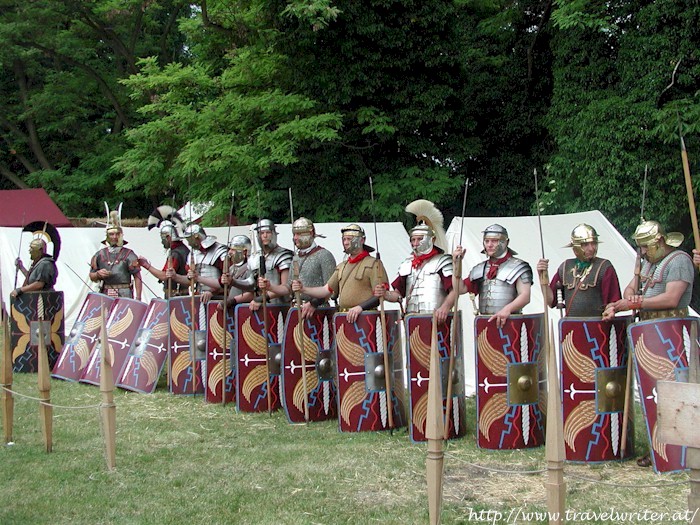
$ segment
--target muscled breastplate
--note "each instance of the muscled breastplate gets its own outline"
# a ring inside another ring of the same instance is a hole
[[[592,317],[601,316],[604,307],[602,297],[601,280],[610,262],[604,259],[595,258],[586,270],[580,271],[576,268],[576,259],[570,259],[565,261],[559,275],[562,283],[567,317]]]
[[[491,279],[486,278],[489,266],[488,261],[474,267],[470,273],[470,280],[479,285],[479,314],[493,315],[516,298],[518,294],[516,287],[516,280],[521,277],[524,283],[532,283],[532,271],[528,263],[514,257],[511,257],[499,265],[495,278]],[[512,313],[521,313],[517,311]]]
[[[411,263],[412,258],[405,260],[399,268],[399,275],[406,278],[406,313],[431,313],[443,303],[447,295],[442,282],[441,272],[447,277],[452,276],[452,261],[450,255],[440,254],[423,263],[419,268],[413,268]]]

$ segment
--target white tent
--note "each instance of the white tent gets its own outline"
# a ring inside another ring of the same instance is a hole
[[[517,257],[529,262],[535,274],[530,303],[522,312],[526,314],[543,312],[544,303],[536,271],[536,263],[542,256],[543,244],[545,257],[549,259],[549,274],[551,278],[565,259],[573,257],[572,249],[564,246],[569,243],[571,232],[576,225],[583,223],[593,226],[599,234],[600,243],[598,253],[599,257],[609,259],[616,270],[623,290],[632,278],[636,255],[635,250],[604,216],[600,211],[589,211],[577,213],[557,215],[545,215],[541,217],[543,242],[540,241],[538,216],[504,217],[476,217],[454,218],[447,231],[448,244],[452,248],[460,243],[466,248],[463,266],[463,277],[467,276],[470,269],[475,265],[484,260],[485,256],[480,253],[482,249],[482,232],[486,227],[495,223],[502,225],[508,230],[510,241],[509,246],[518,253]],[[465,352],[466,382],[466,393],[475,393],[475,362],[473,326],[474,322],[474,310],[467,295],[461,295],[459,305],[463,319],[463,339]],[[550,309],[550,319],[554,321],[555,340],[558,337],[558,326],[559,312]]]
[[[55,288],[64,292],[66,333],[71,329],[87,294],[95,284],[88,280],[89,262],[94,253],[104,246],[100,243],[105,239],[105,230],[101,228],[60,228],[61,250],[57,263],[59,277]],[[2,279],[2,298],[7,306],[9,302],[9,293],[14,289],[15,275],[15,260],[19,253],[27,269],[30,264],[28,249],[30,234],[26,232],[22,235],[20,228],[4,228],[0,229],[0,271]],[[377,235],[381,258],[390,277],[410,252],[408,234],[401,223],[377,223]],[[124,231],[124,238],[128,242],[127,246],[159,268],[164,264],[165,254],[157,229],[126,227]],[[316,239],[318,243],[331,251],[339,263],[343,257],[340,229],[348,223],[320,223],[315,225],[317,233],[327,237]],[[163,297],[163,288],[149,272],[142,270],[144,285],[142,300],[147,303],[155,296]],[[277,225],[279,245],[292,248],[291,224]],[[219,242],[226,243],[229,229],[225,227],[206,228],[207,234],[216,236]],[[373,223],[358,223],[365,229],[368,244],[377,247]],[[249,226],[235,226],[230,229],[230,237],[239,234],[251,235]],[[20,286],[24,280],[20,272],[17,282]]]

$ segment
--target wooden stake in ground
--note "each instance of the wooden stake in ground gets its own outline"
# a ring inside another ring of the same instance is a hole
[[[39,411],[43,438],[46,452],[48,453],[52,452],[52,420],[53,414],[52,407],[50,403],[50,374],[48,362],[48,353],[46,345],[43,321],[44,323],[44,311],[43,296],[39,294],[37,303],[38,331],[38,343],[37,348],[38,356],[38,389],[40,402]]]
[[[547,480],[545,484],[547,495],[547,504],[550,524],[565,524],[566,500],[566,485],[563,472],[565,453],[563,430],[563,421],[559,383],[559,377],[553,342],[553,328],[549,326],[549,336],[545,338],[545,345],[548,355],[548,385],[547,414],[545,454],[547,462]]]
[[[429,507],[430,525],[440,524],[442,503],[444,459],[444,443],[443,439],[444,429],[443,403],[440,358],[437,336],[437,320],[433,316],[431,341],[430,370],[428,389],[426,424],[426,436],[428,444],[426,467]]]
[[[5,444],[13,443],[14,398],[11,392],[13,375],[12,377],[12,367],[11,346],[9,318],[3,315],[3,320],[2,327],[3,331],[2,340],[2,355],[1,382],[3,388],[2,393],[2,415]]]
[[[113,470],[116,466],[116,408],[113,397],[114,386],[111,355],[109,351],[109,344],[105,317],[104,304],[101,305],[101,332],[100,336],[101,344],[100,384],[101,400],[100,410],[102,426],[105,444],[106,460],[108,470]]]

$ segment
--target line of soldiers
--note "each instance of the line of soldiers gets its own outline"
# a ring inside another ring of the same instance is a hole
[[[460,245],[448,255],[441,214],[429,201],[417,201],[406,208],[417,212],[417,225],[409,231],[412,253],[400,266],[391,286],[381,259],[372,256],[363,228],[353,223],[340,230],[345,258],[339,265],[329,251],[316,244],[317,233],[311,220],[301,217],[292,224],[295,252],[278,246],[275,223],[263,218],[254,227],[258,251],[246,235],[236,235],[226,247],[197,224],[189,224],[179,232],[178,224],[161,215],[158,221],[162,243],[168,254],[162,270],[124,246],[123,233],[116,221],[107,227],[106,246],[91,261],[90,279],[101,283],[101,293],[116,297],[141,297],[140,267],[162,280],[166,298],[182,297],[193,286],[202,306],[215,299],[230,310],[247,303],[251,312],[288,303],[291,296],[301,294],[298,316],[307,330],[322,321],[317,312],[328,310],[332,299],[342,320],[333,326],[336,341],[335,374],[341,430],[387,429],[387,412],[403,422],[403,370],[397,336],[381,321],[378,308],[384,316],[383,301],[400,303],[405,314],[411,439],[424,440],[427,367],[425,350],[433,314],[441,328],[443,362],[449,359],[451,313],[459,293],[478,297],[478,315],[475,325],[476,339],[479,445],[486,448],[516,448],[541,445],[544,435],[541,388],[544,363],[539,316],[520,315],[530,300],[533,272],[528,263],[516,257],[505,228],[495,223],[483,231],[483,252],[487,259],[476,265],[453,290],[453,268],[466,252]],[[562,263],[546,289],[546,304],[562,308],[575,327],[569,332],[560,329],[563,392],[573,403],[564,403],[567,458],[584,461],[620,459],[620,408],[615,400],[606,406],[594,395],[595,404],[577,401],[595,389],[605,371],[610,374],[608,397],[618,400],[625,394],[609,386],[620,383],[620,372],[630,358],[623,333],[633,319],[616,317],[617,312],[638,311],[641,320],[687,317],[694,276],[693,262],[700,267],[700,254],[690,255],[676,249],[683,240],[680,234],[666,233],[657,221],[643,221],[633,234],[642,261],[635,277],[621,294],[617,274],[609,260],[597,257],[599,238],[595,228],[583,223],[573,229],[569,244],[575,256]],[[56,279],[44,270],[52,265],[44,244],[33,241],[30,250],[33,264],[22,287],[15,294],[52,286]],[[443,382],[456,382],[451,436],[464,434],[463,377],[448,377],[445,370]],[[623,323],[594,344],[604,346],[601,355],[581,349],[579,339],[595,340],[594,329],[603,334],[616,319]],[[391,364],[366,357],[370,354],[380,355],[383,344],[393,356]],[[312,355],[310,367],[321,377],[320,358]],[[536,268],[539,273],[548,272],[548,259],[539,259]],[[363,376],[363,393],[351,376]],[[599,441],[608,443],[602,451],[594,452]],[[367,342],[368,333],[374,333],[375,341]],[[341,383],[353,383],[344,391]],[[678,359],[675,368],[684,366]]]

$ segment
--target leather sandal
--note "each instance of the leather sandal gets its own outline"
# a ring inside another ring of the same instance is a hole
[[[637,465],[641,467],[650,467],[652,463],[651,459],[650,454],[647,454],[637,459]]]

